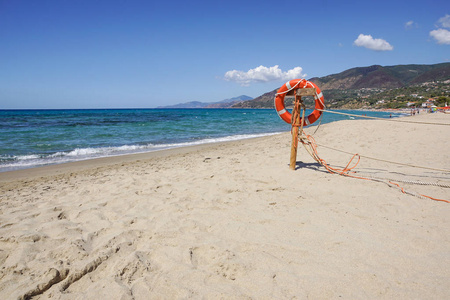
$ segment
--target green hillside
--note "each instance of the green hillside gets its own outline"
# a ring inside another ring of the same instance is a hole
[[[308,80],[317,84],[324,94],[327,107],[332,108],[391,107],[404,107],[408,101],[420,102],[432,97],[441,102],[445,102],[446,98],[450,97],[450,62],[431,65],[411,65],[381,66],[377,65],[349,69],[337,74],[328,75],[323,77],[315,77]],[[272,108],[275,95],[277,90],[272,90],[252,100],[241,102],[233,106],[243,108]],[[313,99],[307,97],[305,101],[308,106],[313,107]]]

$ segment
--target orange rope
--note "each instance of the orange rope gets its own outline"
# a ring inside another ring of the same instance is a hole
[[[421,194],[417,194],[419,195],[423,197],[424,197],[428,198],[432,200],[446,202],[446,203],[450,203],[450,201],[447,200],[434,198],[426,195]],[[404,189],[405,188],[403,188],[398,184],[394,182],[390,181],[388,182],[394,185],[395,185],[400,188],[403,193],[406,193]]]
[[[342,169],[336,168],[331,167],[325,160],[319,157],[317,149],[317,145],[314,138],[309,135],[307,135],[300,139],[303,145],[310,145],[313,151],[313,158],[323,166],[331,173],[338,173],[336,174],[353,177],[356,177],[348,174],[348,173],[357,166],[360,160],[360,156],[358,154],[354,154],[353,156],[348,163],[345,168]],[[355,157],[359,157],[356,163],[351,167],[349,167],[352,162],[355,158]],[[360,177],[362,178],[360,179],[366,179],[364,178]],[[307,142],[305,140],[306,138]]]
[[[401,189],[403,193],[407,194],[403,187],[396,183],[390,181],[386,182],[381,180],[377,180],[370,178],[361,177],[348,174],[358,165],[360,159],[360,155],[355,153],[348,163],[345,168],[341,169],[332,167],[323,159],[319,157],[317,149],[317,145],[314,138],[312,136],[308,135],[302,130],[300,140],[310,154],[313,158],[315,160],[321,165],[327,169],[330,173],[360,179],[372,181],[377,181],[387,183],[389,186],[389,183],[396,186]],[[450,201],[441,199],[434,198],[423,194],[417,194],[421,196],[428,198],[432,200],[445,202],[450,204]],[[349,167],[356,156],[358,159],[351,168]],[[307,145],[310,146],[311,151],[307,147]],[[415,194],[409,193],[413,196]],[[355,171],[351,173],[356,173]]]

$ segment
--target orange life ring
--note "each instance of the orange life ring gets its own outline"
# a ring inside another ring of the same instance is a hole
[[[316,84],[313,83],[304,79],[295,79],[285,83],[278,91],[274,100],[275,108],[280,118],[290,125],[292,121],[292,117],[290,112],[286,110],[284,102],[285,97],[288,92],[292,90],[296,90],[302,88],[316,88],[316,94],[314,95],[315,103],[315,108],[313,112],[305,118],[303,126],[306,126],[311,124],[318,120],[322,113],[319,109],[323,110],[325,106],[324,105],[324,99],[323,95],[321,91]]]

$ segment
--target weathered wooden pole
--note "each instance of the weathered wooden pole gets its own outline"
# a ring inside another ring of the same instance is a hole
[[[295,170],[296,166],[297,155],[298,143],[298,137],[300,121],[300,106],[301,96],[297,96],[297,94],[295,94],[294,109],[293,107],[292,118],[292,131],[291,129],[292,137],[291,151],[290,162],[290,168],[291,170]]]
[[[295,90],[295,99],[294,106],[292,114],[292,131],[291,129],[292,136],[292,140],[290,162],[290,169],[295,171],[297,158],[298,141],[299,131],[300,126],[302,131],[303,129],[304,118],[300,116],[301,109],[305,110],[305,107],[301,98],[303,96],[313,96],[317,93],[315,88],[304,88]]]

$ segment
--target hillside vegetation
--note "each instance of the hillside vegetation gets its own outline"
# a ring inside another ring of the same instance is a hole
[[[443,106],[446,102],[450,103],[450,62],[431,65],[411,65],[381,66],[377,65],[366,67],[353,68],[340,73],[321,77],[315,77],[308,80],[317,84],[322,91],[328,108],[397,108],[406,107],[409,102],[414,102],[417,107],[430,98],[435,99],[435,104]],[[234,108],[273,108],[273,102],[277,90],[272,90],[252,100],[239,102],[233,105]],[[305,97],[306,106],[312,107],[315,103],[311,97]],[[292,101],[286,101],[286,106],[290,105]]]

